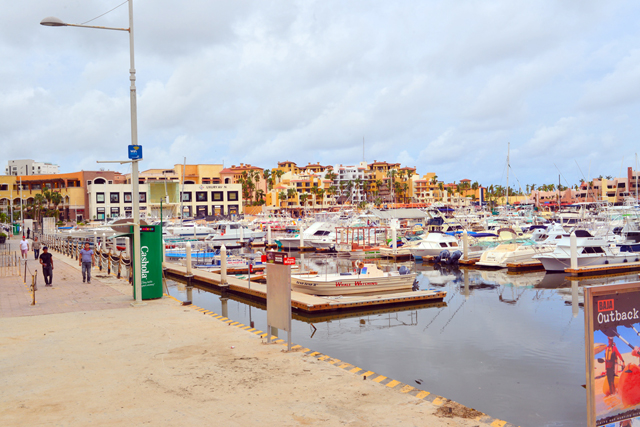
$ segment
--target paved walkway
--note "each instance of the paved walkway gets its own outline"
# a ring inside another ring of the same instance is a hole
[[[115,278],[103,277],[98,270],[94,269],[91,284],[82,283],[81,268],[69,258],[53,252],[54,264],[52,287],[45,287],[41,266],[30,250],[27,262],[27,284],[24,283],[24,267],[21,268],[21,277],[0,277],[0,318],[63,313],[79,311],[109,309],[129,306],[131,298],[112,286]],[[32,274],[36,274],[36,306],[31,305],[32,299],[30,288]],[[12,250],[18,250],[18,240],[13,238],[10,242]]]

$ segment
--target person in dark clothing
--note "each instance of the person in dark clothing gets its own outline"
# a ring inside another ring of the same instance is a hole
[[[43,273],[45,282],[45,286],[52,286],[53,264],[53,260],[52,256],[48,251],[48,247],[45,246],[42,253],[39,258],[40,263],[43,267]]]
[[[615,378],[616,362],[619,357],[624,365],[624,361],[615,344],[613,337],[608,337],[608,344],[605,351],[605,364],[607,381],[609,385],[610,394],[616,394]]]
[[[30,235],[31,231],[28,227],[27,232],[27,239],[30,239]]]

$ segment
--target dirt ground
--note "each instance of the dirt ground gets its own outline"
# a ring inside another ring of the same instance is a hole
[[[131,307],[0,318],[0,426],[175,426],[198,425],[229,426],[300,426],[311,425],[334,426],[475,426],[486,425],[458,411],[436,414],[439,406],[387,387],[300,352],[286,353],[282,345],[268,344],[258,336],[227,324],[165,297],[138,308]],[[130,288],[115,279],[103,279],[115,288],[121,289],[123,302],[129,299]]]

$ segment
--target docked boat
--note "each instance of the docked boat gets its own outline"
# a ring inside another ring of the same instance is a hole
[[[312,224],[312,225],[302,232],[302,235],[304,244],[318,248],[328,249],[335,246],[335,225],[328,222],[320,221]],[[283,237],[275,240],[278,246],[284,249],[296,249],[300,247],[300,234],[297,234],[292,237]]]
[[[204,237],[208,235],[213,232],[213,228],[207,226],[194,223],[185,223],[181,225],[171,226],[162,229],[169,235],[184,237]]]
[[[224,221],[211,225],[212,232],[206,236],[205,241],[208,244],[213,247],[221,247],[223,244],[227,247],[233,247],[240,246],[240,240],[255,240],[262,239],[266,236],[266,231],[252,230],[239,222]]]
[[[291,281],[293,290],[306,294],[331,296],[367,293],[409,291],[413,288],[416,277],[416,273],[411,273],[407,267],[401,267],[398,271],[386,272],[379,269],[376,264],[368,264],[360,263],[356,271],[351,273],[313,274],[292,274]]]
[[[597,266],[638,261],[640,257],[638,253],[625,251],[607,236],[593,236],[588,230],[576,230],[577,256],[578,267]],[[563,271],[571,265],[571,254],[570,235],[566,234],[557,242],[554,250],[551,252],[535,255],[534,258],[541,261],[546,271]]]
[[[458,239],[456,237],[437,231],[431,231],[414,246],[410,246],[408,249],[412,256],[417,259],[420,259],[427,256],[437,256],[442,250],[448,250],[452,252],[459,249]]]

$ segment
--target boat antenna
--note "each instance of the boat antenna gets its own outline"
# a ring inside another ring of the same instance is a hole
[[[510,142],[508,142],[507,164],[507,168],[506,187],[506,207],[508,210],[509,202],[509,175],[510,163],[509,159],[510,153]]]
[[[588,195],[591,189],[591,186],[589,180],[588,182],[582,171],[577,161],[577,160],[574,159],[575,162],[578,167],[583,178],[587,184],[588,189],[587,190],[587,195]],[[594,201],[596,201],[596,198],[594,194]]]

